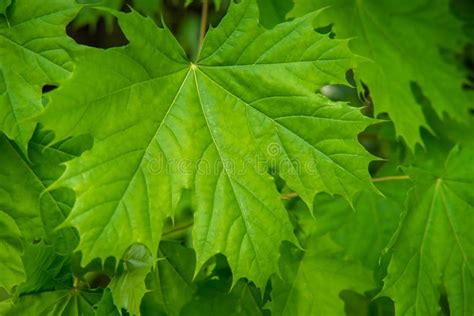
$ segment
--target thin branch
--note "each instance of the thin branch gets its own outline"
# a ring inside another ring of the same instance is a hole
[[[296,192],[291,192],[287,193],[281,194],[281,199],[286,200],[290,200],[299,196],[298,195]]]
[[[183,225],[182,226],[174,227],[171,229],[167,231],[163,232],[162,237],[166,237],[167,236],[172,235],[179,232],[184,231],[193,226],[194,222],[192,221],[190,221],[190,222]]]
[[[375,183],[377,182],[394,181],[404,180],[408,180],[410,179],[409,176],[405,175],[401,175],[403,176],[388,176],[376,178],[373,178],[371,181]]]
[[[200,36],[199,41],[199,52],[200,52],[202,47],[205,36],[207,30],[209,5],[209,0],[203,0],[203,4],[201,14]]]

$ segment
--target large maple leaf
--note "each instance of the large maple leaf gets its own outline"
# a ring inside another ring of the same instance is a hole
[[[34,131],[36,123],[31,118],[43,110],[42,99],[42,87],[46,85],[57,85],[69,76],[72,70],[72,63],[68,52],[77,48],[75,42],[66,35],[65,27],[74,17],[81,7],[75,0],[50,0],[47,5],[39,1],[17,0],[9,7],[8,15],[0,15],[0,131],[5,133],[11,139],[15,140],[25,153],[29,141]]]
[[[451,14],[448,0],[427,1],[423,0],[409,1],[388,1],[382,2],[375,0],[358,1],[354,0],[297,0],[292,15],[297,16],[310,11],[330,7],[321,14],[320,25],[332,25],[337,37],[355,37],[351,44],[355,52],[371,60],[358,66],[357,74],[369,87],[376,113],[388,113],[395,126],[397,135],[401,136],[412,149],[418,144],[423,144],[420,133],[420,127],[430,129],[416,95],[417,87],[421,88],[421,92],[429,99],[433,108],[439,117],[443,118],[446,114],[460,122],[465,122],[468,115],[469,108],[473,106],[472,96],[461,90],[467,74],[459,67],[448,61],[449,57],[443,55],[444,50],[461,50],[466,42],[461,23]]]
[[[221,24],[207,34],[200,56],[196,62],[190,62],[169,30],[157,28],[152,21],[135,13],[115,13],[129,42],[127,46],[105,50],[92,49],[80,52],[72,79],[51,94],[51,101],[41,120],[47,127],[53,129],[59,139],[85,133],[93,134],[95,141],[93,149],[67,165],[65,173],[55,186],[67,185],[75,190],[78,200],[65,224],[75,225],[81,236],[80,247],[85,263],[96,257],[121,256],[133,242],[143,242],[155,256],[164,218],[173,214],[183,188],[194,189],[196,206],[193,240],[197,255],[197,269],[218,252],[227,256],[235,278],[248,277],[262,287],[270,275],[278,270],[279,245],[282,240],[294,240],[292,228],[268,169],[275,168],[283,179],[310,205],[315,194],[322,191],[341,195],[349,199],[359,190],[371,187],[367,166],[372,157],[358,143],[357,134],[373,121],[361,115],[358,109],[330,101],[314,92],[325,84],[344,82],[345,71],[353,66],[353,54],[348,50],[348,41],[334,40],[313,31],[313,22],[317,14],[311,14],[277,26],[271,30],[259,26],[256,0],[248,0],[232,5]]]
[[[474,196],[471,185],[474,174],[473,162],[474,154],[472,147],[461,147],[457,146],[452,149],[444,163],[438,158],[428,164],[407,169],[416,186],[409,196],[408,207],[392,247],[393,254],[388,270],[382,295],[388,295],[394,300],[397,315],[433,315],[438,314],[441,289],[445,290],[448,298],[451,315],[472,315],[473,311],[472,299],[474,295],[474,235],[472,231],[474,224]]]

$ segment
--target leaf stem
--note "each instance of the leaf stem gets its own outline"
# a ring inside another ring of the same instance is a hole
[[[208,18],[209,4],[209,0],[203,0],[203,4],[201,13],[201,17],[200,34],[198,51],[200,52],[202,47],[205,36],[207,30]]]
[[[294,198],[298,197],[298,194],[295,192],[291,192],[287,193],[281,194],[281,199],[286,200],[292,200],[290,199]]]

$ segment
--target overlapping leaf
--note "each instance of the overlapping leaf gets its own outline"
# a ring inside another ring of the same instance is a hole
[[[227,315],[231,316],[248,315],[262,316],[265,315],[261,305],[261,295],[254,285],[249,284],[241,279],[230,291],[223,280],[209,280],[202,285],[191,302],[184,306],[180,315],[185,316],[216,315]]]
[[[0,313],[3,315],[52,315],[94,315],[93,305],[100,299],[100,293],[96,293],[84,291],[72,287],[71,262],[71,256],[66,256],[58,255],[55,251],[54,246],[45,245],[43,242],[34,244],[29,243],[25,248],[23,259],[26,277],[26,280],[17,287],[15,294],[8,303],[0,305]]]
[[[45,188],[63,172],[63,168],[58,164],[79,155],[88,145],[87,141],[83,142],[83,137],[68,140],[46,148],[52,136],[47,133],[37,132],[29,143],[30,160],[27,160],[17,146],[2,134],[0,136],[0,208],[6,211],[0,213],[0,219],[1,233],[0,242],[2,249],[1,263],[3,272],[0,278],[2,284],[9,292],[16,284],[18,293],[34,291],[50,281],[49,277],[40,273],[44,270],[50,270],[48,264],[55,260],[50,254],[55,251],[63,253],[71,250],[77,242],[77,235],[72,229],[55,230],[67,215],[73,202],[73,194],[64,190],[45,192]],[[42,239],[49,243],[54,243],[51,251],[47,252],[40,250],[39,246],[32,246],[31,242],[36,242]],[[25,270],[30,274],[25,282]],[[26,247],[24,255],[22,249]]]
[[[11,0],[0,0],[0,14],[4,15],[6,18],[6,12],[7,8],[11,5]]]
[[[65,27],[74,17],[81,7],[75,0],[50,0],[46,6],[43,2],[24,0],[17,0],[9,8],[8,18],[0,14],[0,132],[4,133],[11,139],[15,140],[24,152],[35,128],[35,122],[31,118],[42,110],[41,90],[44,85],[57,85],[69,76],[72,70],[72,63],[68,51],[76,49],[74,41],[65,35]]]
[[[115,13],[130,44],[124,47],[102,50],[91,49],[77,54],[77,68],[70,82],[51,94],[51,101],[42,120],[60,139],[89,132],[96,139],[93,149],[67,165],[66,171],[58,185],[70,186],[76,192],[77,201],[67,222],[75,226],[81,234],[80,248],[86,262],[96,257],[122,256],[131,243],[141,242],[151,249],[157,249],[163,218],[172,214],[183,188],[194,188],[197,209],[193,234],[199,267],[218,252],[226,255],[235,275],[235,282],[245,275],[262,287],[270,274],[278,270],[275,259],[278,255],[280,240],[294,240],[291,227],[277,191],[267,171],[270,166],[277,168],[282,177],[310,204],[316,192],[324,191],[350,198],[360,189],[370,187],[367,165],[371,157],[357,142],[356,135],[371,122],[356,110],[313,93],[324,84],[343,82],[345,71],[353,65],[346,41],[336,41],[313,31],[314,13],[268,30],[259,26],[257,6],[255,0],[248,0],[232,7],[217,29],[209,30],[199,60],[191,64],[168,30],[157,28],[152,21],[133,12],[129,14]]]
[[[435,112],[441,117],[448,115],[460,122],[465,121],[469,108],[473,106],[473,97],[461,89],[467,75],[458,66],[448,63],[449,57],[443,55],[444,51],[461,50],[465,41],[461,23],[450,13],[448,0],[427,1],[423,0],[412,1],[382,2],[375,0],[364,1],[348,0],[297,0],[292,14],[297,15],[330,6],[323,13],[319,26],[332,25],[337,37],[356,37],[352,42],[355,52],[372,60],[359,66],[357,72],[361,79],[368,85],[377,113],[387,112],[394,123],[398,135],[402,136],[412,150],[417,143],[422,144],[420,127],[430,128],[426,121],[421,106],[417,103],[413,90],[420,86],[424,95],[428,97]]]
[[[123,308],[127,310],[132,315],[140,315],[140,305],[146,290],[145,278],[150,271],[153,265],[153,258],[148,249],[144,246],[140,244],[136,244],[131,246],[122,260],[123,265],[119,267],[121,268],[114,277],[109,285],[115,305],[120,310]]]
[[[362,293],[374,287],[370,270],[366,269],[358,262],[345,258],[342,249],[325,236],[318,238],[311,236],[305,253],[288,245],[284,246],[280,265],[283,277],[283,281],[275,276],[273,284],[271,309],[274,315],[344,315],[344,304],[339,295],[342,290],[352,290]]]
[[[0,208],[13,219],[27,242],[44,238],[50,242],[57,239],[58,250],[66,250],[68,242],[76,239],[75,234],[69,230],[54,231],[57,226],[63,222],[69,211],[74,199],[66,190],[60,190],[45,192],[46,188],[61,175],[64,170],[59,164],[77,156],[90,145],[86,136],[67,140],[56,145],[46,148],[50,139],[47,134],[38,132],[29,144],[30,161],[26,158],[18,148],[3,135],[0,135],[0,148],[2,153],[0,157]]]
[[[385,196],[372,192],[362,192],[354,198],[353,207],[343,200],[326,197],[317,197],[315,201],[315,219],[312,232],[316,234],[330,233],[333,240],[343,247],[346,254],[360,261],[368,268],[376,270],[380,263],[380,258],[388,245],[399,224],[399,219],[404,206],[407,193],[412,186],[411,181],[406,180],[402,181],[389,181],[380,183],[376,186]]]
[[[30,243],[25,246],[24,254],[22,258],[24,265],[26,277],[26,281],[19,285],[15,294],[20,295],[25,295],[52,291],[56,289],[66,289],[72,281],[71,273],[69,268],[71,260],[70,254],[64,255],[60,255],[56,253],[54,245],[47,245],[43,242],[35,243],[35,244]]]
[[[100,294],[84,292],[74,289],[69,290],[61,290],[48,292],[44,292],[39,294],[29,295],[22,297],[11,309],[6,312],[5,316],[28,315],[36,315],[53,316],[60,315],[83,316],[92,316],[96,314],[93,306],[100,298]]]
[[[394,300],[397,315],[436,315],[440,309],[439,303],[442,290],[446,291],[451,315],[471,315],[473,311],[472,299],[474,295],[474,235],[472,231],[474,224],[474,197],[472,189],[474,174],[474,152],[472,147],[454,147],[445,161],[436,160],[407,170],[416,184],[415,189],[411,192],[406,213],[392,248],[393,253],[383,291],[381,295],[388,295]]]
[[[175,316],[180,315],[182,307],[191,301],[196,291],[197,286],[193,282],[193,276],[195,268],[195,254],[193,250],[184,247],[175,242],[163,241],[160,244],[158,262],[153,272],[148,276],[147,281],[148,287],[150,291],[145,296],[143,302],[143,315],[154,315],[161,313],[171,316]]]
[[[111,292],[107,289],[108,290],[105,290],[100,301],[96,304],[96,315],[111,316],[119,316],[121,315],[118,310],[114,304]]]
[[[158,21],[163,10],[163,0],[134,0],[130,1],[122,0],[87,0],[88,3],[102,6],[116,10],[119,10],[128,5],[130,5],[137,11]],[[106,12],[96,9],[92,6],[88,6],[83,9],[74,21],[73,25],[76,29],[87,26],[90,32],[92,33],[96,31],[100,20],[103,19],[106,33],[112,33],[114,29],[114,16],[106,13]],[[216,10],[219,10],[221,6],[221,0],[213,0]],[[198,2],[200,1],[187,0],[184,4],[185,8],[194,2]]]
[[[286,16],[293,6],[293,2],[290,0],[282,0],[278,1],[266,0],[258,0],[260,11],[260,23],[267,28],[271,28],[280,23],[286,20]]]
[[[22,252],[23,254],[22,247],[21,233],[14,220],[7,214],[0,211],[0,271],[3,271],[0,275],[0,286],[8,291],[10,291],[14,286],[19,284],[25,280],[25,274],[21,258]]]
[[[96,31],[100,19],[102,18],[104,22],[106,32],[110,34],[113,30],[114,24],[114,17],[101,11],[96,10],[93,6],[88,6],[83,8],[74,20],[72,26],[77,29],[87,26],[91,33]],[[95,3],[116,10],[120,10],[124,4],[124,0],[112,0],[94,1],[90,0],[91,5]]]
[[[183,247],[178,242],[162,241],[160,245],[157,267],[148,277],[147,285],[150,291],[145,295],[141,308],[142,315],[146,316],[159,315],[180,315],[184,316],[199,315],[262,315],[263,303],[260,291],[253,285],[241,279],[232,289],[232,275],[223,257],[219,256],[214,262],[205,267],[212,268],[212,272],[206,269],[197,277],[193,278],[195,267],[195,254],[193,250]]]

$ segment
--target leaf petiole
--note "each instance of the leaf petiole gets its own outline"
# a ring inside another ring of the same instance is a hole
[[[201,14],[200,34],[198,50],[198,52],[200,52],[202,47],[205,36],[207,30],[208,16],[209,4],[209,0],[203,0],[203,4]]]

